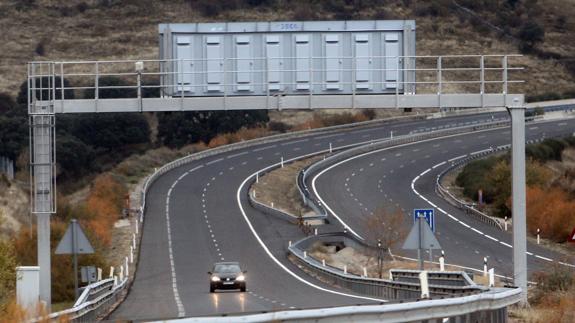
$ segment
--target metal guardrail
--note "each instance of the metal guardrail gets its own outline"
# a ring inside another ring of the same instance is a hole
[[[470,162],[474,160],[481,159],[493,154],[505,151],[510,149],[512,145],[502,145],[497,147],[467,156],[467,157],[453,162],[438,174],[436,178],[435,190],[436,194],[452,205],[464,211],[465,213],[482,222],[498,228],[504,231],[505,224],[505,220],[497,217],[491,216],[477,209],[475,203],[470,203],[460,199],[455,196],[446,188],[441,183],[442,178],[449,173],[462,168]],[[546,139],[560,137],[562,136],[550,136],[552,137],[541,138],[527,141],[526,144],[532,144],[541,142]]]
[[[294,243],[288,247],[289,253],[295,257],[296,262],[303,266],[315,276],[334,285],[350,290],[362,295],[367,295],[382,298],[386,300],[416,300],[420,298],[421,292],[419,281],[415,282],[401,281],[364,277],[344,272],[338,268],[323,264],[323,263],[307,254],[307,249],[316,242],[337,241],[341,243],[366,245],[354,237],[349,235],[337,233],[310,236]],[[432,297],[442,297],[458,295],[466,295],[483,292],[487,289],[472,282],[468,285],[436,285],[430,284],[429,289]]]
[[[50,314],[46,317],[39,317],[31,320],[31,322],[59,321],[64,319],[73,322],[93,322],[97,321],[109,311],[109,307],[116,303],[120,298],[120,293],[127,285],[128,277],[116,284],[113,278],[107,279],[87,286],[81,296],[72,308]]]
[[[306,183],[308,176],[330,165],[346,159],[353,156],[379,149],[396,146],[404,144],[446,136],[493,128],[506,127],[509,125],[509,120],[497,121],[482,123],[474,122],[469,125],[458,126],[451,128],[441,128],[443,129],[434,128],[429,132],[404,135],[391,139],[386,139],[378,141],[374,141],[369,144],[362,144],[354,148],[344,150],[325,159],[317,162],[311,165],[298,174],[298,188],[306,204],[313,208],[320,210],[325,210],[318,198],[309,189]]]
[[[223,146],[210,149],[182,157],[176,160],[162,166],[149,176],[142,189],[141,196],[142,204],[140,210],[141,220],[146,209],[146,194],[152,184],[162,175],[171,170],[191,162],[204,158],[216,155],[225,152],[237,150],[258,144],[271,143],[292,138],[298,138],[308,136],[317,133],[329,133],[349,128],[363,127],[367,127],[403,120],[423,120],[428,116],[424,115],[415,115],[417,116],[398,117],[383,119],[372,120],[358,123],[346,124],[334,126],[280,134],[259,138],[244,141]]]
[[[197,160],[225,152],[240,149],[257,144],[268,143],[291,138],[297,138],[307,136],[316,133],[328,133],[348,128],[365,127],[399,120],[422,119],[426,118],[425,114],[420,116],[399,117],[391,119],[366,121],[358,124],[348,124],[284,134],[280,134],[246,141],[203,151],[180,158],[161,167],[148,177],[143,187],[141,194],[140,221],[143,222],[143,217],[146,207],[146,194],[151,186],[160,176],[173,169],[191,162]],[[54,320],[62,317],[66,317],[75,322],[85,322],[93,321],[108,312],[110,307],[120,299],[120,291],[124,289],[128,284],[128,279],[126,278],[119,284],[108,289],[109,280],[102,281],[91,285],[86,288],[79,300],[73,308],[50,314],[49,319]],[[263,204],[263,207],[269,208]]]
[[[513,289],[503,289],[490,292],[455,298],[432,300],[423,300],[416,302],[394,304],[346,306],[316,309],[307,309],[283,311],[264,313],[188,318],[162,322],[192,323],[199,322],[218,323],[259,322],[363,322],[397,323],[409,321],[413,323],[444,322],[452,323],[467,322],[502,323],[507,321],[507,306],[517,303],[520,299],[522,291],[518,288]]]

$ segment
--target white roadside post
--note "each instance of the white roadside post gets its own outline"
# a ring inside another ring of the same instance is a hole
[[[344,265],[343,271],[344,269],[344,274],[347,274],[347,265]]]
[[[440,267],[440,271],[445,271],[445,257],[443,249],[441,252],[441,257],[439,259]]]
[[[114,277],[114,267],[112,266],[110,266],[110,272],[109,276],[110,278]]]
[[[325,268],[326,264],[325,259],[322,259],[322,266],[324,266]]]
[[[367,272],[367,268],[365,267],[363,267],[363,276],[367,278],[368,277]]]
[[[486,276],[487,276],[488,272],[487,265],[487,257],[482,258],[484,259],[483,271],[483,275]]]
[[[538,227],[537,232],[537,243],[539,246],[540,242],[540,230]]]
[[[134,250],[132,246],[130,246],[130,263],[133,264],[134,256],[134,252],[133,252]]]
[[[284,159],[282,155],[281,160],[281,168],[285,167],[284,166]]]
[[[504,221],[504,226],[506,232],[508,229],[508,218],[506,215]]]
[[[332,153],[332,144],[330,141],[329,146],[329,153]]]
[[[101,268],[97,268],[97,281],[101,281],[102,280],[102,276],[103,270]]]
[[[125,272],[127,278],[129,275],[129,260],[127,256],[125,258],[125,267],[126,269]]]
[[[494,268],[491,268],[489,271],[489,287],[494,287],[495,285],[495,281]]]
[[[419,275],[421,290],[421,298],[425,299],[430,297],[429,288],[427,271],[421,271]]]

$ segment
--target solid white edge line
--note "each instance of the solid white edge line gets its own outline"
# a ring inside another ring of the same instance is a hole
[[[447,215],[464,226],[476,232],[481,235],[485,236],[485,237],[501,244],[510,248],[513,248],[513,246],[506,243],[484,233],[472,227],[455,217],[449,214],[436,206],[417,191],[414,187],[417,180],[422,176],[429,171],[429,169],[415,177],[411,184],[412,191],[419,197],[424,200],[428,203],[436,208],[443,213]],[[554,260],[549,258],[537,255],[527,251],[526,254],[533,256],[537,258],[551,262],[554,262]],[[563,262],[557,261],[560,265],[570,266],[575,268],[575,265],[567,264]],[[445,161],[432,167],[433,169],[446,162]],[[449,161],[461,158],[463,156],[460,156],[450,160]],[[490,149],[486,149],[484,150],[478,152],[481,152],[492,150]],[[478,153],[477,152],[469,154],[472,155]]]
[[[338,295],[343,296],[367,300],[381,302],[387,302],[387,300],[356,295],[349,294],[328,289],[314,284],[304,279],[296,274],[290,270],[275,257],[268,248],[258,234],[252,224],[244,210],[241,201],[241,192],[246,183],[253,177],[255,177],[257,173],[259,173],[265,170],[281,164],[282,163],[277,163],[262,169],[252,174],[246,178],[244,180],[238,189],[236,195],[238,206],[242,214],[252,233],[260,245],[272,260],[285,271],[292,276],[303,283],[307,284],[309,286],[317,289],[323,291]],[[305,156],[300,156],[300,157],[288,160],[283,162],[286,163],[298,159],[305,158]]]

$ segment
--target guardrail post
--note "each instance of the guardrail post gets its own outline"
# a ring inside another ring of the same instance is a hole
[[[129,275],[129,260],[127,256],[125,258],[125,267],[126,269],[125,272],[127,278]]]
[[[304,258],[307,258],[307,251],[305,251],[303,252]]]
[[[421,298],[429,298],[430,296],[428,280],[428,276],[427,271],[422,271],[419,275],[420,284],[421,290]]]
[[[489,287],[494,287],[495,283],[494,267],[493,269],[492,267],[489,271]]]

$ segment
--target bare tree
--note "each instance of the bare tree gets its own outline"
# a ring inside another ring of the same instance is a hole
[[[399,243],[403,242],[407,234],[406,217],[399,208],[397,208],[391,211],[389,208],[379,207],[373,213],[365,219],[365,227],[366,241],[369,245],[374,247],[370,252],[377,258],[378,266],[378,277],[382,279],[383,271],[384,254]]]

